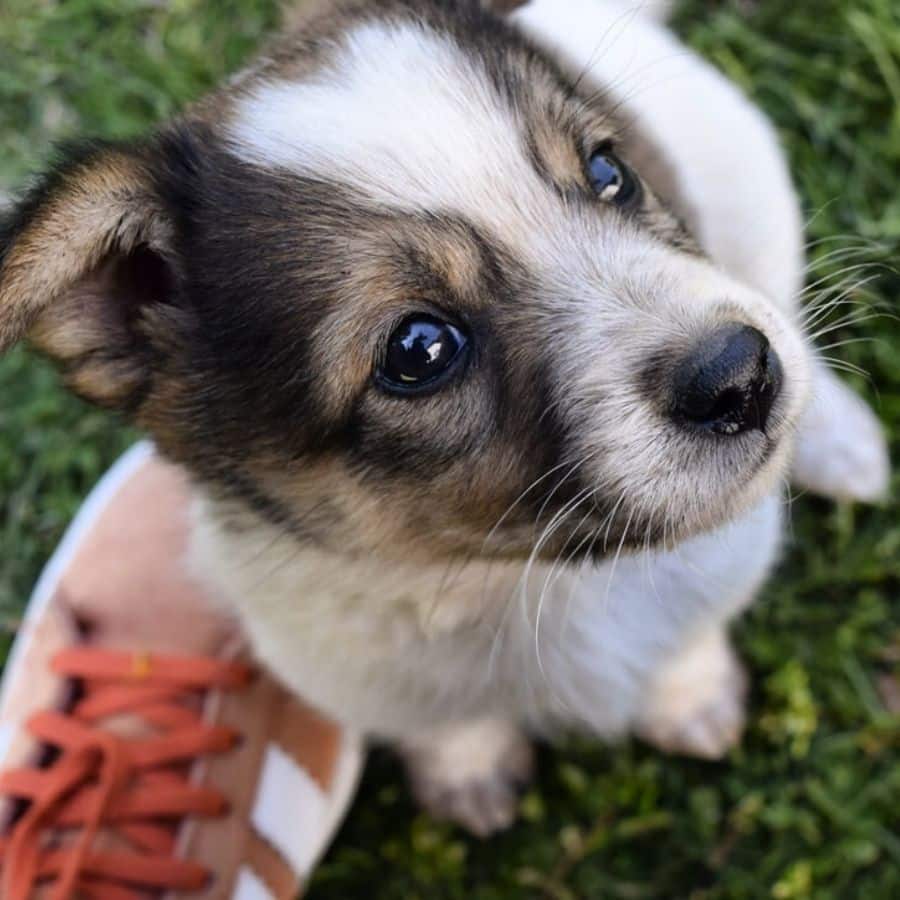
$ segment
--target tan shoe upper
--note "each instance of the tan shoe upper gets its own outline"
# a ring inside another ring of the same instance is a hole
[[[204,596],[203,589],[188,576],[184,562],[190,494],[181,471],[161,461],[146,444],[138,446],[119,463],[89,498],[38,586],[6,673],[0,705],[0,773],[33,768],[46,758],[46,747],[28,732],[28,721],[38,712],[73,709],[73,682],[52,672],[54,657],[68,647],[116,650],[134,654],[138,670],[163,657],[209,658],[227,662],[243,657],[242,643],[233,622]],[[295,897],[346,807],[360,767],[361,751],[355,739],[292,696],[268,675],[259,674],[240,690],[186,691],[179,701],[208,727],[225,726],[241,736],[235,748],[201,755],[179,770],[186,784],[220,792],[228,803],[225,815],[183,818],[172,822],[174,857],[203,867],[210,875],[201,891],[148,891],[141,885],[115,884],[138,898],[159,896],[222,900],[288,900]],[[159,730],[142,715],[125,713],[106,718],[95,727],[126,742],[145,740]],[[104,823],[92,847],[134,853],[134,845],[116,824]],[[0,797],[0,826],[8,837],[22,820],[22,802]],[[78,843],[79,829],[48,828],[44,837],[68,848]],[[105,886],[85,877],[79,890],[87,897],[105,900]],[[4,857],[0,874],[17,864]],[[33,895],[41,897],[51,881]]]

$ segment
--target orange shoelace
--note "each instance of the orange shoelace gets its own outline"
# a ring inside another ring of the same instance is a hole
[[[247,684],[252,674],[246,666],[204,658],[186,658],[125,654],[90,648],[64,650],[53,661],[54,672],[77,681],[81,689],[78,700],[67,713],[43,712],[28,722],[29,732],[56,753],[48,767],[15,770],[0,776],[0,792],[28,804],[0,846],[0,896],[5,900],[30,900],[38,885],[47,888],[50,900],[142,900],[148,891],[199,890],[207,886],[209,873],[199,865],[175,857],[176,826],[185,816],[216,817],[228,812],[225,797],[214,789],[190,783],[189,765],[202,756],[227,752],[240,737],[231,729],[205,723],[197,709],[197,696],[211,690],[236,691]],[[126,739],[104,729],[104,721],[123,716],[136,717],[149,728],[150,737]],[[116,835],[115,850],[94,848],[100,833]]]

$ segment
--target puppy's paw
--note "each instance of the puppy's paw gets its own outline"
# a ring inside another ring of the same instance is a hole
[[[836,499],[875,502],[884,498],[888,492],[890,477],[890,462],[887,444],[880,422],[864,401],[827,369],[818,367],[815,376],[813,401],[801,423],[797,441],[792,480],[803,488]]]
[[[739,742],[745,722],[746,675],[729,644],[724,631],[716,630],[670,663],[655,678],[636,728],[637,735],[665,752],[689,755],[707,759],[720,759]]]
[[[434,729],[422,737],[406,744],[402,749],[414,795],[420,804],[436,818],[455,822],[479,837],[486,837],[511,825],[515,820],[520,792],[531,779],[533,772],[533,753],[530,743],[520,731],[504,721],[486,719]]]

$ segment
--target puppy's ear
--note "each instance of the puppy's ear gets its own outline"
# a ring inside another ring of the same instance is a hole
[[[72,389],[99,405],[125,409],[134,404],[148,386],[159,347],[154,347],[154,327],[159,328],[159,311],[176,303],[179,277],[174,235],[176,225],[161,194],[158,169],[164,149],[160,140],[141,146],[92,145],[52,172],[0,225],[0,352],[25,338],[60,363]]]

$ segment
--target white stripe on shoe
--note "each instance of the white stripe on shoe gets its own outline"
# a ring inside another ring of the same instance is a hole
[[[232,900],[276,900],[260,878],[249,869],[245,867],[240,870],[232,896]]]
[[[10,721],[0,723],[0,768],[3,767],[7,755],[14,741],[19,734],[20,726],[18,722]]]
[[[270,744],[266,752],[251,821],[258,835],[265,840],[291,865],[298,876],[305,878],[312,869],[318,849],[309,836],[320,834],[327,822],[327,805],[324,793],[312,777],[278,746]]]

